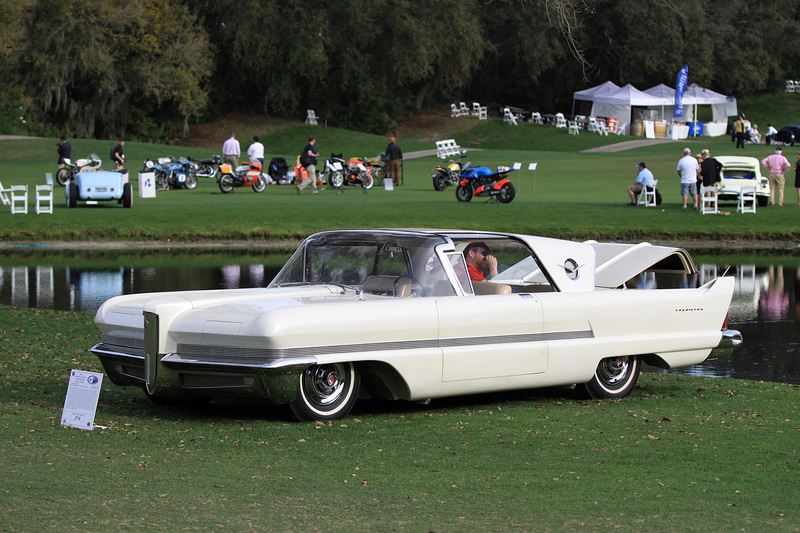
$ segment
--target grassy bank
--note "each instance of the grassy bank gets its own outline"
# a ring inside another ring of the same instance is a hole
[[[360,402],[348,420],[334,423],[303,424],[291,421],[286,411],[255,402],[216,401],[206,406],[165,407],[149,403],[138,389],[123,389],[104,382],[95,422],[109,428],[88,432],[58,426],[70,369],[100,370],[98,362],[85,350],[99,339],[90,315],[3,307],[0,311],[0,338],[6,355],[0,364],[0,406],[3,422],[0,438],[0,467],[4,473],[2,531],[95,530],[114,528],[303,531],[539,531],[614,528],[630,531],[796,531],[800,524],[796,509],[798,464],[797,447],[799,386],[665,375],[643,375],[632,396],[622,401],[579,401],[568,391],[528,391],[436,401],[426,406],[399,402]]]

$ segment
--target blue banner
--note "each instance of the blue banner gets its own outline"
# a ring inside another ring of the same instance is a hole
[[[684,115],[682,100],[688,81],[688,64],[685,64],[677,75],[675,96],[674,113],[674,117],[683,117]]]

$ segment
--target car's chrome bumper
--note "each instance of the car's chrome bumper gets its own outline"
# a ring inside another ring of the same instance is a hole
[[[741,333],[739,331],[730,329],[722,330],[722,337],[718,345],[713,349],[705,361],[723,361],[729,359],[734,348],[742,344],[743,340]]]

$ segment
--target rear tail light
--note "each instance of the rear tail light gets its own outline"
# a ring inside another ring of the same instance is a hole
[[[721,329],[723,330],[727,329],[728,323],[728,318],[727,313],[723,322],[722,327]]]

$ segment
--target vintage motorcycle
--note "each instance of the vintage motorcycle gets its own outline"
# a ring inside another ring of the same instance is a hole
[[[367,159],[351,158],[347,161],[344,160],[342,154],[332,154],[330,159],[326,160],[325,169],[329,186],[333,188],[340,188],[344,185],[351,186],[360,186],[365,189],[370,189],[374,184],[373,172],[376,168]]]
[[[435,190],[442,191],[446,189],[448,185],[455,186],[461,181],[459,174],[461,170],[461,161],[462,157],[461,156],[457,159],[448,160],[444,163],[437,165],[434,169],[432,176],[433,185]],[[462,154],[467,152],[465,150]]]
[[[204,177],[216,179],[218,178],[218,174],[220,170],[220,166],[222,162],[222,158],[218,154],[206,159],[200,160],[191,157],[187,158],[195,165],[195,173],[197,177]]]
[[[98,155],[93,153],[86,158],[76,160],[74,164],[69,159],[65,159],[64,162],[65,166],[57,170],[55,179],[58,184],[65,187],[67,183],[73,180],[75,174],[87,171],[92,171],[100,169],[101,161]]]
[[[251,161],[247,164],[241,165],[233,169],[229,163],[225,163],[220,166],[220,174],[218,180],[218,184],[222,193],[232,193],[236,187],[252,187],[253,191],[257,193],[263,192],[266,188],[267,182],[262,173],[262,166],[260,162],[256,161]]]
[[[155,175],[156,190],[181,189],[195,189],[198,183],[196,172],[197,168],[196,165],[184,157],[176,158],[171,156],[154,159],[146,159],[143,166],[145,171],[153,171]]]
[[[501,166],[497,168],[497,173],[486,167],[472,167],[468,161],[459,174],[461,180],[456,189],[456,199],[461,202],[468,202],[474,197],[485,197],[494,198],[503,203],[509,203],[514,199],[516,192],[514,185],[506,176],[514,169]]]

